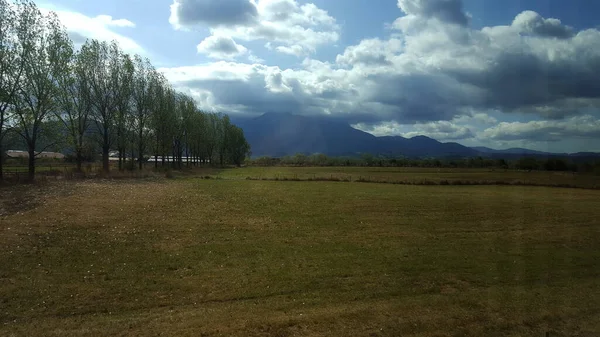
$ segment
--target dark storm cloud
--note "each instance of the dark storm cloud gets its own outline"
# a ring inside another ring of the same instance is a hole
[[[506,51],[494,58],[494,62],[488,68],[465,71],[460,70],[450,71],[449,75],[464,83],[467,83],[486,90],[484,102],[484,107],[501,109],[505,111],[521,111],[528,109],[533,112],[541,112],[545,110],[534,107],[553,105],[558,104],[568,98],[589,99],[595,99],[600,98],[600,79],[597,75],[600,71],[600,54],[595,55],[591,53],[584,57],[559,60],[551,60],[529,53]],[[571,115],[573,111],[563,104],[563,116]],[[559,117],[560,112],[555,110],[545,117]]]
[[[462,85],[453,78],[443,74],[427,73],[411,73],[407,74],[384,74],[372,75],[367,78],[374,85],[367,91],[366,101],[375,102],[389,106],[391,113],[396,120],[410,123],[443,120],[450,120],[459,114],[458,109],[467,101],[475,102],[480,94],[476,88]]]
[[[243,25],[251,23],[255,21],[258,15],[255,5],[247,0],[175,0],[172,6],[175,9],[174,14],[176,15],[178,24],[185,26],[198,24],[219,25]]]

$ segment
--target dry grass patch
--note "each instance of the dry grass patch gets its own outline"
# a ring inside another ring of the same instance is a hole
[[[65,336],[130,335],[214,336],[543,336],[547,330],[554,336],[575,336],[600,330],[600,254],[599,191],[507,186],[409,186],[320,182],[181,179],[156,181],[97,181],[73,183],[68,194],[58,194],[30,209],[0,217],[0,273],[0,335]]]

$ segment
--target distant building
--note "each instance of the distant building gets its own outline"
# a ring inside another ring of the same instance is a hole
[[[7,150],[6,154],[8,158],[29,158],[29,154],[27,151],[13,150]],[[45,152],[45,151],[37,154],[36,158],[45,158],[60,159],[64,159],[65,157],[66,156],[61,153],[53,152]]]

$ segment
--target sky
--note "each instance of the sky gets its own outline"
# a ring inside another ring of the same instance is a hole
[[[56,11],[77,46],[89,38],[118,41],[125,51],[145,56],[181,91],[192,95],[203,110],[228,113],[235,117],[260,115],[269,112],[308,115],[325,115],[377,136],[394,135],[407,137],[426,135],[441,141],[496,148],[522,147],[551,152],[600,151],[600,19],[600,2],[586,0],[196,0],[37,0],[39,8]]]

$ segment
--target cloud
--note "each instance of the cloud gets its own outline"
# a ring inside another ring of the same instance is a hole
[[[196,66],[159,69],[175,86],[199,91],[208,90],[212,95],[212,101],[216,106],[225,107],[227,112],[241,112],[253,114],[260,114],[266,112],[298,111],[306,107],[302,100],[303,94],[297,84],[290,80],[284,79],[278,67],[270,67],[259,64],[244,64],[232,62],[221,61]]]
[[[169,21],[174,27],[179,29],[192,26],[204,24],[213,26],[226,25],[247,25],[256,21],[258,14],[256,6],[251,2],[247,0],[175,0],[171,6],[171,14]]]
[[[234,40],[229,37],[217,36],[210,36],[201,42],[197,47],[197,51],[202,54],[205,54],[212,58],[221,59],[232,59],[236,57],[240,56],[244,54],[248,51],[244,46],[237,44]]]
[[[372,39],[368,39],[362,40],[357,46],[350,46],[345,49],[344,53],[336,57],[336,63],[344,65],[389,65],[392,63],[388,58],[389,55],[393,55],[399,53],[403,50],[403,45],[401,40],[397,39],[391,39],[386,41],[376,38]]]
[[[595,139],[600,138],[600,119],[591,115],[584,115],[580,116],[576,116],[563,120],[558,121],[554,120],[543,120],[524,122],[503,122],[494,127],[486,129],[481,135],[482,137],[502,141],[507,141],[522,140],[544,142],[555,142],[567,139],[579,138],[590,139]]]
[[[251,54],[248,55],[248,60],[253,63],[256,63],[261,64],[266,62],[265,60],[255,55]]]
[[[415,131],[404,133],[403,136],[408,138],[423,135],[439,140],[462,140],[472,138],[476,135],[467,127],[456,125],[448,121],[438,121],[436,122],[432,122],[414,125]]]
[[[511,26],[519,29],[519,31],[523,33],[545,37],[568,38],[572,37],[574,35],[572,27],[562,25],[561,21],[553,18],[545,19],[536,12],[528,10],[523,12],[516,16]]]
[[[129,53],[147,54],[144,48],[131,38],[114,31],[114,29],[127,28],[131,28],[136,27],[134,23],[126,19],[115,19],[108,15],[99,15],[95,17],[90,17],[80,13],[57,8],[51,6],[39,8],[41,11],[46,13],[53,10],[58,16],[61,22],[66,28],[69,35],[76,45],[80,45],[84,43],[86,39],[96,39],[102,41],[117,41],[123,50]]]
[[[121,19],[113,20],[112,16],[106,15],[99,15],[94,19],[100,22],[103,22],[106,26],[125,27],[135,27],[136,25],[132,22],[126,19]]]
[[[305,49],[302,46],[298,45],[294,45],[289,47],[285,46],[279,46],[275,48],[278,51],[282,53],[296,56],[300,57],[306,53]]]
[[[524,28],[518,25],[487,27],[479,30],[447,24],[421,17],[401,17],[393,25],[399,32],[395,38],[403,40],[404,52],[386,55],[386,59],[392,61],[393,65],[388,71],[398,73],[409,68],[436,76],[443,74],[454,79],[458,85],[478,88],[469,96],[456,97],[464,106],[471,106],[480,109],[498,109],[504,112],[531,113],[553,118],[560,118],[581,112],[582,107],[598,105],[596,101],[600,94],[600,84],[595,75],[600,69],[600,32],[595,29],[584,30],[561,39],[549,38],[548,33],[523,34]]]
[[[486,113],[476,112],[470,112],[472,113],[465,114],[453,119],[453,122],[464,125],[479,126],[486,126],[498,124],[498,120],[494,117],[493,117]]]
[[[211,93],[211,103],[223,111],[256,114],[267,112],[288,112],[311,115],[325,115],[379,134],[428,135],[438,139],[475,141],[488,138],[497,142],[516,136],[507,131],[519,125],[495,124],[508,116],[517,116],[522,120],[543,119],[542,124],[528,124],[529,129],[577,123],[582,128],[581,116],[599,115],[600,106],[600,30],[588,29],[561,35],[543,25],[553,25],[559,27],[554,19],[547,19],[527,13],[517,15],[505,25],[475,29],[446,14],[442,15],[432,8],[445,8],[451,13],[462,12],[461,4],[451,1],[431,8],[435,2],[401,1],[407,14],[394,21],[391,37],[387,39],[366,39],[348,47],[331,62],[324,62],[306,57],[300,65],[292,69],[269,66],[249,55],[250,63],[219,62],[183,68],[163,69],[177,87]],[[212,28],[214,32],[226,32],[223,36],[245,36],[241,40],[264,39],[272,50],[300,55],[316,43],[307,43],[306,36],[284,42],[285,23],[296,22],[305,26],[313,24],[320,26],[335,23],[324,16],[315,18],[295,17],[302,6],[291,0],[263,0],[256,4],[261,24]],[[564,132],[560,135],[576,137],[576,133]],[[305,10],[319,11],[313,5]],[[545,139],[541,133],[534,138]],[[596,133],[588,133],[589,137],[596,137]]]
[[[224,36],[245,41],[254,41],[261,40],[269,42],[272,50],[291,55],[302,56],[314,53],[319,46],[329,43],[335,43],[339,38],[339,32],[340,28],[335,19],[325,11],[312,4],[300,4],[295,0],[181,0],[175,0],[171,7],[170,23],[177,29],[190,29],[194,27],[208,27],[213,35]],[[214,12],[218,14],[209,15]]]
[[[469,126],[460,125],[455,121],[440,121],[424,123],[418,123],[410,125],[404,125],[394,121],[387,121],[373,124],[358,123],[351,126],[355,128],[372,134],[376,136],[402,136],[406,138],[410,138],[422,135],[430,137],[442,141],[473,139],[476,135]]]
[[[469,19],[463,9],[463,5],[461,0],[398,0],[398,6],[402,11],[408,15],[411,15],[428,18],[435,18],[442,21],[462,25],[468,25]]]

